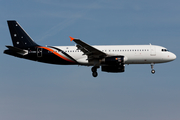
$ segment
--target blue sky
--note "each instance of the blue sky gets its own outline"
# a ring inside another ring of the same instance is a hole
[[[12,1],[8,0],[4,1],[0,0],[0,30],[1,40],[0,49],[1,51],[0,56],[1,60],[0,65],[0,119],[5,120],[55,120],[59,119],[64,120],[107,120],[112,119],[135,120],[170,120],[179,120],[180,116],[180,86],[179,76],[180,66],[179,62],[180,28],[180,1],[176,0],[153,0],[149,1],[139,0],[128,0],[124,1],[118,0],[93,0],[89,1],[79,0],[33,0],[29,1],[17,0]],[[80,39],[92,45],[122,45],[149,44],[149,43],[166,47],[172,52],[177,55],[177,59],[173,62],[155,65],[156,74],[152,75],[150,65],[126,65],[126,71],[123,73],[105,73],[98,70],[99,74],[98,78],[93,78],[90,71],[91,67],[77,66],[73,66],[53,65],[35,62],[17,58],[3,54],[6,45],[12,45],[12,44],[6,20],[17,20],[19,23],[34,40],[36,42],[41,45],[75,45],[75,43],[70,41],[69,36]]]

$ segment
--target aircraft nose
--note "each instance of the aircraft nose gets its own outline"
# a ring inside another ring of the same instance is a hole
[[[173,61],[174,60],[176,59],[176,55],[173,53],[171,53],[170,57]]]

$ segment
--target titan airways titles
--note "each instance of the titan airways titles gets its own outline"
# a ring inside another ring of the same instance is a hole
[[[105,72],[124,72],[125,70],[125,64],[150,64],[152,69],[151,71],[154,75],[155,71],[153,68],[154,64],[159,63],[163,63],[172,61],[176,59],[176,55],[171,52],[170,52],[165,48],[160,46],[154,45],[104,45],[92,46],[84,42],[79,39],[75,39],[71,37],[70,36],[70,40],[75,42],[77,46],[49,46],[47,47],[41,46],[35,43],[30,37],[16,21],[12,20],[11,21],[7,21],[9,27],[11,38],[12,38],[13,46],[6,46],[8,49],[4,51],[4,53],[10,55],[35,61],[53,64],[64,65],[77,65],[92,66],[92,69],[91,67],[93,77],[97,77],[98,73],[97,74],[97,70],[101,65],[101,70]]]

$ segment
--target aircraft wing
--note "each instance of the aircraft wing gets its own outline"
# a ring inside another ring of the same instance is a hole
[[[92,59],[101,59],[107,56],[107,54],[91,46],[84,42],[79,39],[75,39],[71,37],[70,36],[71,41],[74,41],[77,45],[75,46],[85,54],[83,55],[87,55],[89,60]]]

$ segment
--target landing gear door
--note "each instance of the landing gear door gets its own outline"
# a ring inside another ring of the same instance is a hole
[[[44,49],[41,48],[37,48],[37,57],[42,57],[42,50]]]
[[[150,55],[152,56],[156,56],[156,47],[151,45],[150,46]]]

